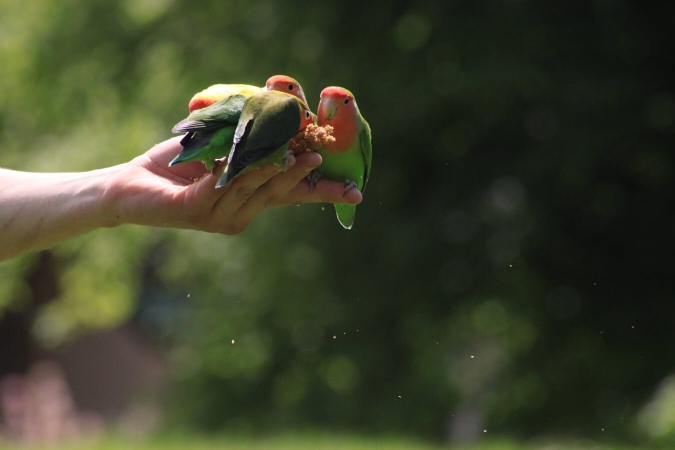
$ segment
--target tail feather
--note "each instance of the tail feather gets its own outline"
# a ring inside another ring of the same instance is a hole
[[[180,143],[183,147],[183,149],[169,164],[169,166],[185,162],[198,161],[203,161],[209,170],[213,166],[213,162],[210,157],[209,152],[209,145],[216,131],[208,131],[210,132],[194,133],[187,133]]]
[[[335,204],[335,208],[338,220],[342,226],[346,229],[351,229],[354,223],[355,217],[356,205],[346,204]]]

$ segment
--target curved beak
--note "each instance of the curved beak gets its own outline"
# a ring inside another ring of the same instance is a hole
[[[321,113],[325,120],[329,120],[333,118],[338,110],[338,104],[334,99],[328,98],[326,99],[322,99],[321,104]]]

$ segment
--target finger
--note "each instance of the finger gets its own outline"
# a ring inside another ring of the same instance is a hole
[[[258,189],[250,199],[246,206],[251,207],[259,206],[267,208],[274,204],[283,197],[321,163],[321,156],[317,154],[313,153],[311,154],[301,154],[296,157],[296,164],[287,171],[276,175]]]
[[[180,143],[182,137],[176,137],[160,143],[155,146],[143,155],[154,166],[150,167],[145,167],[156,173],[160,173],[184,184],[189,184],[195,180],[200,178],[207,172],[205,166],[200,162],[181,163],[174,166],[169,166],[169,163],[181,152],[183,148]]]
[[[266,183],[273,177],[283,171],[283,167],[270,164],[249,171],[239,176],[222,188],[226,190],[220,198],[214,208],[219,209],[221,213],[227,216],[232,214],[245,204],[258,188]],[[288,167],[294,167],[296,160],[291,156],[288,161]]]
[[[362,202],[363,198],[362,193],[357,189],[350,189],[345,195],[344,188],[344,183],[332,181],[324,179],[320,179],[311,193],[307,179],[301,181],[280,200],[278,206],[298,205],[306,203],[341,203],[358,204]]]
[[[301,181],[315,168],[321,163],[321,157],[317,154],[302,154],[297,156],[295,165],[286,172],[280,173],[272,178],[266,183],[260,186],[244,205],[242,205],[237,214],[238,219],[248,222],[267,209],[280,206],[280,200]]]
[[[207,173],[199,180],[189,187],[191,197],[187,200],[198,205],[197,208],[211,210],[223,195],[227,193],[232,185],[231,183],[219,189],[215,188],[218,180],[225,170],[227,165],[224,163],[220,163],[213,169],[211,173]]]

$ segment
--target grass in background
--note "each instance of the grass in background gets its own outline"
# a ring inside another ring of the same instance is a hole
[[[99,440],[71,443],[30,445],[26,443],[11,443],[0,441],[0,447],[4,450],[42,450],[114,450],[118,449],[137,450],[213,450],[217,449],[234,450],[265,450],[269,449],[280,450],[439,450],[443,449],[462,450],[647,450],[649,447],[600,444],[590,440],[559,442],[544,440],[533,443],[519,443],[507,440],[496,440],[473,444],[457,445],[435,445],[411,439],[394,437],[363,437],[352,435],[322,434],[287,434],[257,438],[251,437],[211,436],[182,434],[139,439],[111,436]]]

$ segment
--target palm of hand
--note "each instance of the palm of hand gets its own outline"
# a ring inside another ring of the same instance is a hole
[[[305,153],[291,159],[288,170],[284,173],[281,168],[270,165],[248,172],[222,188],[215,189],[216,182],[224,167],[218,168],[213,176],[198,162],[167,166],[180,150],[179,138],[174,138],[159,144],[131,162],[122,184],[126,192],[121,195],[123,205],[120,214],[126,214],[129,222],[147,225],[192,229],[231,235],[242,232],[253,219],[266,210],[277,207],[314,202],[343,203],[359,203],[362,199],[361,193],[354,189],[343,197],[343,183],[322,180],[311,194],[305,177],[321,163],[321,156],[315,153]]]

